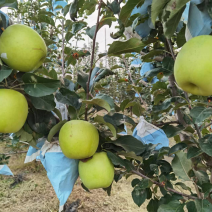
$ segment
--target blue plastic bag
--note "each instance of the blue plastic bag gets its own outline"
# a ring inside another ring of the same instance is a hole
[[[41,141],[37,143],[40,148],[41,149],[36,149],[32,147],[29,148],[25,161],[26,162],[33,161],[31,160],[37,159],[35,160],[40,160],[47,172],[47,175],[53,187],[60,202],[59,212],[63,210],[66,202],[71,193],[75,183],[78,177],[78,160],[70,159],[65,156],[62,152],[58,142],[54,142],[50,143],[47,141],[41,140]]]
[[[133,132],[132,136],[141,141],[142,143],[147,144],[151,143],[152,144],[159,144],[156,148],[156,150],[158,150],[163,147],[169,147],[169,140],[163,130],[149,123],[145,120],[143,116],[141,116],[138,124],[135,128]]]
[[[0,175],[5,175],[14,176],[12,172],[7,165],[0,165]]]

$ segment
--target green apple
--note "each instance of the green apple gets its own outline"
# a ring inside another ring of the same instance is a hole
[[[174,67],[174,74],[177,84],[185,91],[192,94],[197,95],[207,96],[212,95],[212,52],[211,48],[212,44],[212,36],[206,35],[202,35],[193,38],[186,43],[182,48],[177,56]]]
[[[59,136],[59,141],[61,149],[65,156],[69,158],[76,159],[83,159],[91,157],[96,151],[99,143],[99,135],[97,129],[90,123],[86,121],[78,120],[73,120],[64,124],[60,131]]]
[[[95,153],[92,158],[85,162],[81,161],[79,163],[79,175],[84,185],[89,189],[106,188],[110,186],[114,178],[114,167],[110,160],[105,152],[101,152],[99,153]]]
[[[0,133],[14,133],[20,130],[23,126],[27,118],[28,112],[28,104],[23,94],[14,90],[8,89],[0,89]]]
[[[22,72],[28,72],[33,71],[37,69],[41,66],[45,59],[47,54],[47,48],[44,41],[40,35],[34,30],[27,26],[19,24],[15,24],[8,27],[2,34],[0,38],[0,56],[3,61],[9,66],[14,69],[18,70]]]

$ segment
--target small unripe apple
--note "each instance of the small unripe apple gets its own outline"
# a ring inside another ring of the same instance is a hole
[[[98,147],[99,141],[99,135],[97,129],[90,123],[86,121],[78,120],[72,120],[64,124],[60,131],[59,136],[59,141],[61,149],[65,156],[69,158],[76,159],[83,159],[91,157],[96,151]]]
[[[79,175],[84,185],[89,189],[106,188],[110,186],[114,178],[114,167],[110,160],[105,152],[101,152],[99,153],[95,153],[92,158],[85,162],[81,161],[79,163]]]
[[[177,56],[174,67],[174,74],[177,84],[185,91],[192,94],[197,95],[207,96],[212,95],[212,52],[211,48],[212,44],[212,36],[208,35],[202,35],[193,38],[186,43],[182,48]]]
[[[41,66],[45,59],[47,54],[47,48],[45,43],[41,36],[34,30],[31,28],[27,26],[19,24],[15,24],[8,27],[2,34],[0,38],[0,56],[3,61],[9,66],[14,69],[18,70],[22,72],[28,72],[33,71],[37,69]]]
[[[27,118],[28,112],[28,104],[23,94],[14,90],[8,89],[0,89],[0,133],[14,133],[20,130],[23,126]]]

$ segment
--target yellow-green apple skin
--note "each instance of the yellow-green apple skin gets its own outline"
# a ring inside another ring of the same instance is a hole
[[[23,72],[28,72],[33,71],[37,69],[41,66],[45,59],[47,54],[47,48],[45,43],[41,36],[34,30],[27,26],[20,24],[16,24],[8,27],[4,31],[0,37],[0,56],[3,61],[10,67],[16,70]]]
[[[95,153],[92,158],[85,162],[79,161],[79,175],[84,185],[89,189],[106,188],[110,186],[114,178],[114,167],[110,160],[105,152],[101,152],[99,153]]]
[[[8,89],[0,89],[0,133],[14,133],[20,130],[23,126],[27,118],[28,112],[28,104],[26,99],[23,94],[14,90]]]
[[[90,123],[86,121],[78,120],[72,120],[64,124],[60,131],[59,136],[59,141],[61,149],[65,156],[69,158],[76,159],[83,159],[91,157],[96,151],[98,147],[99,141],[99,135],[97,129]]]
[[[212,36],[208,35],[202,35],[193,38],[186,43],[182,48],[177,56],[174,67],[174,74],[177,84],[185,91],[192,94],[197,95],[207,96],[212,95]]]

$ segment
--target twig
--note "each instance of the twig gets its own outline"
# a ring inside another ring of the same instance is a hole
[[[99,25],[100,13],[102,4],[102,0],[100,0],[98,8],[98,12],[97,21],[95,32],[93,40],[93,45],[92,49],[91,62],[90,68],[89,75],[87,83],[87,101],[89,98],[89,88],[91,77],[92,72],[93,70],[94,56],[95,52],[96,38],[98,30]],[[87,118],[88,108],[86,104],[85,115],[85,119],[87,122]]]
[[[169,48],[171,54],[173,59],[175,60],[176,59],[173,48],[172,49],[171,39],[167,39],[167,41]]]
[[[212,122],[208,124],[203,127],[206,128],[212,125]]]
[[[149,180],[153,183],[161,187],[164,187],[164,184],[158,182],[153,180],[141,173],[137,171],[133,170],[132,171],[133,173],[145,179],[148,179]],[[185,194],[177,191],[171,188],[167,187],[166,186],[166,190],[170,191],[171,192],[175,193],[188,198],[189,199],[194,199],[192,200],[198,199],[197,197]]]
[[[64,62],[64,45],[65,41],[64,36],[64,20],[62,20],[62,68],[63,80],[65,77]]]
[[[8,153],[4,153],[2,154],[7,155],[18,154],[27,153],[29,151],[18,151],[20,152],[14,152]]]
[[[120,4],[124,1],[122,0],[120,0],[119,3]]]
[[[179,124],[179,122],[177,121],[170,121],[172,122],[168,122],[156,124],[153,124],[158,127],[161,126],[168,124]]]

